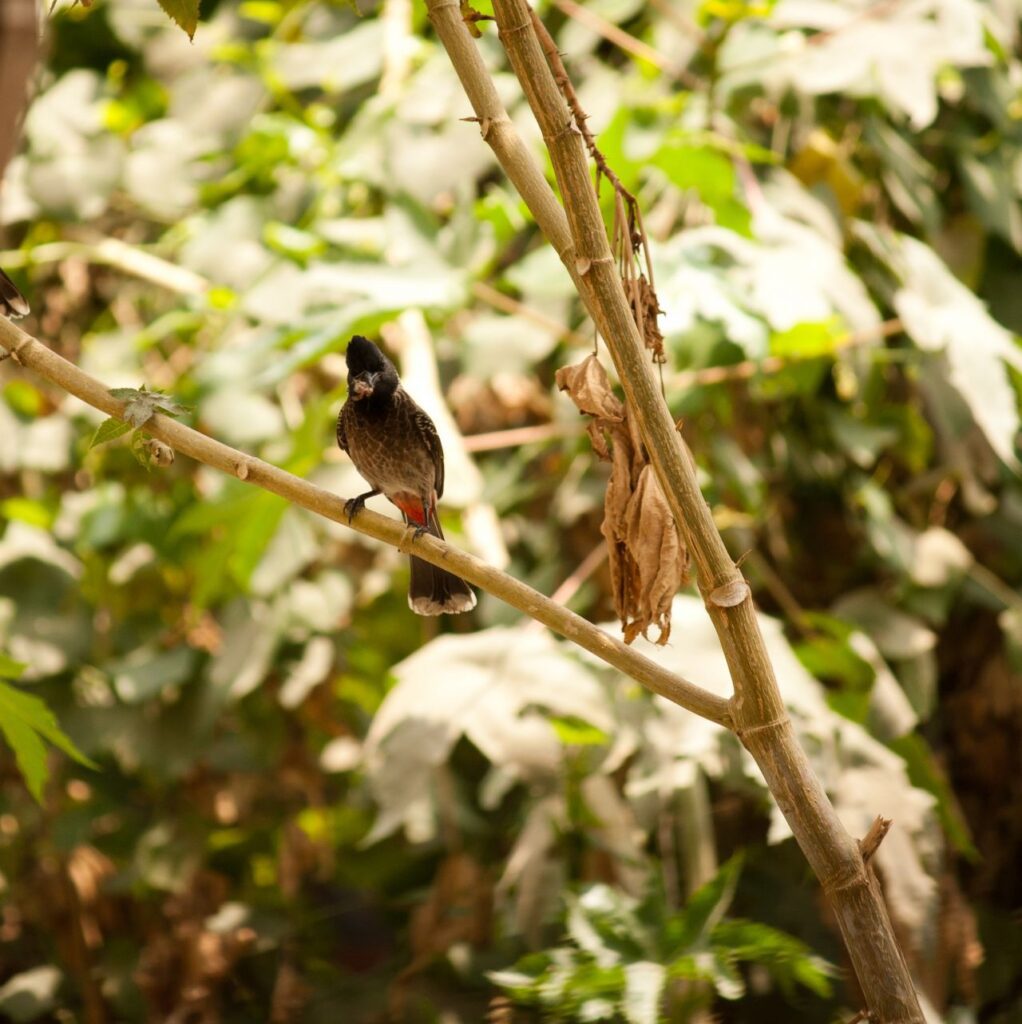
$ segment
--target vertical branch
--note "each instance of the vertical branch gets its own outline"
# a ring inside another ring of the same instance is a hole
[[[37,42],[37,20],[35,0],[3,0],[0,4],[0,179],[17,145],[28,82],[35,65]],[[0,314],[18,316],[27,314],[29,309],[27,302],[7,275],[0,268]]]
[[[781,810],[831,902],[874,1020],[894,1024],[923,1024],[923,1018],[905,960],[897,944],[879,888],[864,863],[856,841],[847,834],[795,738],[758,625],[748,584],[729,556],[699,488],[692,457],[684,445],[661,398],[611,252],[588,167],[586,149],[534,31],[531,12],[525,0],[493,0],[500,36],[550,152],[573,246],[565,244],[562,221],[547,208],[532,211],[543,231],[545,219],[556,233],[548,236],[579,288],[580,295],[606,341],[664,493],[695,562],[699,585],[728,663],[736,692],[731,702],[737,733],[758,763]],[[487,89],[479,76],[489,77],[451,0],[427,0],[430,15],[474,106]],[[486,120],[493,116],[492,108],[475,109],[489,143]],[[513,184],[521,169],[506,167]],[[530,195],[520,193],[531,208]]]
[[[20,124],[29,79],[35,66],[37,25],[36,6],[34,0],[5,0],[0,6],[0,105],[0,178],[16,148],[20,130]]]

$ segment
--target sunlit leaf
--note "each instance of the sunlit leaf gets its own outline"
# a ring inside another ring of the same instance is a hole
[[[200,0],[159,0],[160,5],[168,16],[183,29],[190,39],[194,36],[197,27],[199,16]]]

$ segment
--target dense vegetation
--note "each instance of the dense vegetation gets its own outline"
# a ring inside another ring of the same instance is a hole
[[[129,438],[91,445],[102,416],[5,362],[0,383],[0,726],[23,757],[0,750],[1,1012],[14,1020],[377,1021],[389,1011],[413,1021],[618,1020],[834,1021],[860,1005],[819,891],[751,761],[731,735],[649,695],[484,595],[471,617],[424,622],[407,611],[405,558],[183,458],[161,469]],[[906,954],[938,1019],[1022,1022],[1022,771],[1022,466],[1019,461],[1022,305],[1022,65],[1016,7],[969,0],[904,2],[595,0],[581,14],[563,0],[541,7],[609,163],[640,200],[651,241],[667,356],[663,389],[693,451],[717,522],[750,579],[797,731],[850,831],[860,836],[878,812],[896,821],[876,861]],[[149,0],[101,0],[54,11],[38,91],[1,195],[10,248],[0,258],[33,302],[26,329],[112,387],[163,389],[199,429],[348,496],[364,487],[332,442],[350,334],[382,337],[420,400],[447,398],[446,535],[600,623],[613,618],[600,526],[607,474],[553,373],[589,353],[594,339],[568,277],[497,168],[420,4],[397,0],[359,11],[327,0],[226,0],[206,6],[193,43]],[[698,683],[729,693],[726,669],[698,598],[677,597],[669,645],[635,644]],[[528,138],[539,145],[491,25],[478,40]],[[92,766],[53,750],[45,767],[32,725]]]

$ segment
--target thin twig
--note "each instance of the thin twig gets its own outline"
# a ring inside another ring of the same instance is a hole
[[[728,727],[731,720],[728,702],[670,672],[572,612],[505,573],[429,535],[418,536],[397,521],[364,508],[353,521],[348,518],[343,499],[262,460],[229,447],[170,418],[156,414],[144,425],[145,432],[185,455],[280,496],[290,502],[451,571],[568,638],[653,691],[710,720]],[[4,318],[0,317],[0,347],[11,353],[18,362],[59,387],[112,417],[124,419],[124,403],[112,397],[103,384],[60,356]]]
[[[551,597],[552,600],[560,604],[567,604],[589,578],[608,557],[607,541],[604,540],[593,548],[572,573],[560,584]]]
[[[694,39],[702,45],[707,35],[688,14],[684,12],[671,0],[650,0],[650,5],[672,22],[680,32]]]
[[[760,578],[768,591],[783,611],[786,618],[802,632],[807,632],[809,627],[805,612],[786,584],[766,558],[756,550],[750,550],[745,561]]]
[[[864,863],[868,863],[870,859],[874,856],[883,840],[892,826],[892,819],[887,819],[878,815],[863,838],[859,842],[860,850]]]
[[[518,316],[548,330],[560,340],[566,341],[572,345],[584,348],[589,346],[589,340],[546,313],[524,304],[484,282],[478,281],[471,286],[472,294],[492,307],[508,314]]]
[[[203,294],[209,287],[209,280],[186,268],[170,262],[144,249],[110,236],[86,235],[81,238],[42,244],[30,250],[12,250],[0,254],[0,258],[10,267],[20,267],[53,262],[75,257],[106,265],[179,294],[192,295]]]
[[[672,375],[667,383],[673,388],[687,388],[711,386],[727,382],[745,380],[758,376],[778,373],[795,363],[829,357],[838,352],[902,333],[904,328],[900,319],[894,318],[882,322],[875,327],[848,333],[833,340],[830,350],[826,352],[792,353],[784,355],[769,356],[756,360],[745,360],[731,365],[707,367],[697,370],[681,371]]]
[[[554,79],[570,110],[575,126],[581,135],[591,158],[597,167],[596,188],[599,193],[602,178],[609,181],[615,193],[612,244],[633,316],[645,347],[651,351],[655,362],[662,364],[667,360],[657,319],[661,312],[656,294],[649,240],[644,227],[641,209],[633,193],[628,190],[610,166],[587,125],[588,116],[584,111],[553,39],[533,8],[529,8],[533,28]],[[640,251],[644,256],[645,272],[639,267],[637,255]]]
[[[464,436],[465,448],[470,452],[490,451],[559,439],[583,436],[584,430],[569,424],[554,422]]]
[[[554,4],[565,14],[590,28],[605,39],[626,52],[640,59],[645,60],[666,74],[681,82],[691,89],[697,89],[702,87],[698,78],[686,69],[677,66],[652,46],[636,38],[618,26],[592,11],[571,0],[554,0]]]

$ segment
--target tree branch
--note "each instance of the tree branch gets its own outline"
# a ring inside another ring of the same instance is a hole
[[[730,729],[731,717],[727,701],[678,676],[635,651],[586,620],[500,570],[427,534],[416,538],[413,531],[397,521],[364,508],[352,522],[344,511],[345,500],[262,460],[229,447],[170,418],[157,414],[144,424],[144,431],[181,453],[280,496],[290,502],[455,573],[575,643],[659,695],[711,721]],[[102,383],[61,357],[4,318],[0,316],[0,347],[22,364],[60,388],[110,416],[123,420],[124,403],[113,397]]]
[[[795,737],[759,627],[748,584],[729,555],[698,485],[694,460],[678,434],[647,359],[612,256],[582,142],[533,29],[526,0],[494,0],[494,11],[503,43],[550,153],[565,211],[550,210],[551,191],[530,154],[527,159],[478,52],[458,14],[457,0],[427,0],[430,17],[476,112],[486,139],[571,275],[588,310],[606,342],[663,491],[696,565],[699,585],[727,661],[735,689],[731,703],[736,732],[758,764],[777,803],[830,900],[869,1007],[878,1023],[925,1024],[911,976],[896,940],[879,887],[867,869],[856,841],[845,831]],[[493,124],[501,125],[500,138],[493,137]]]

